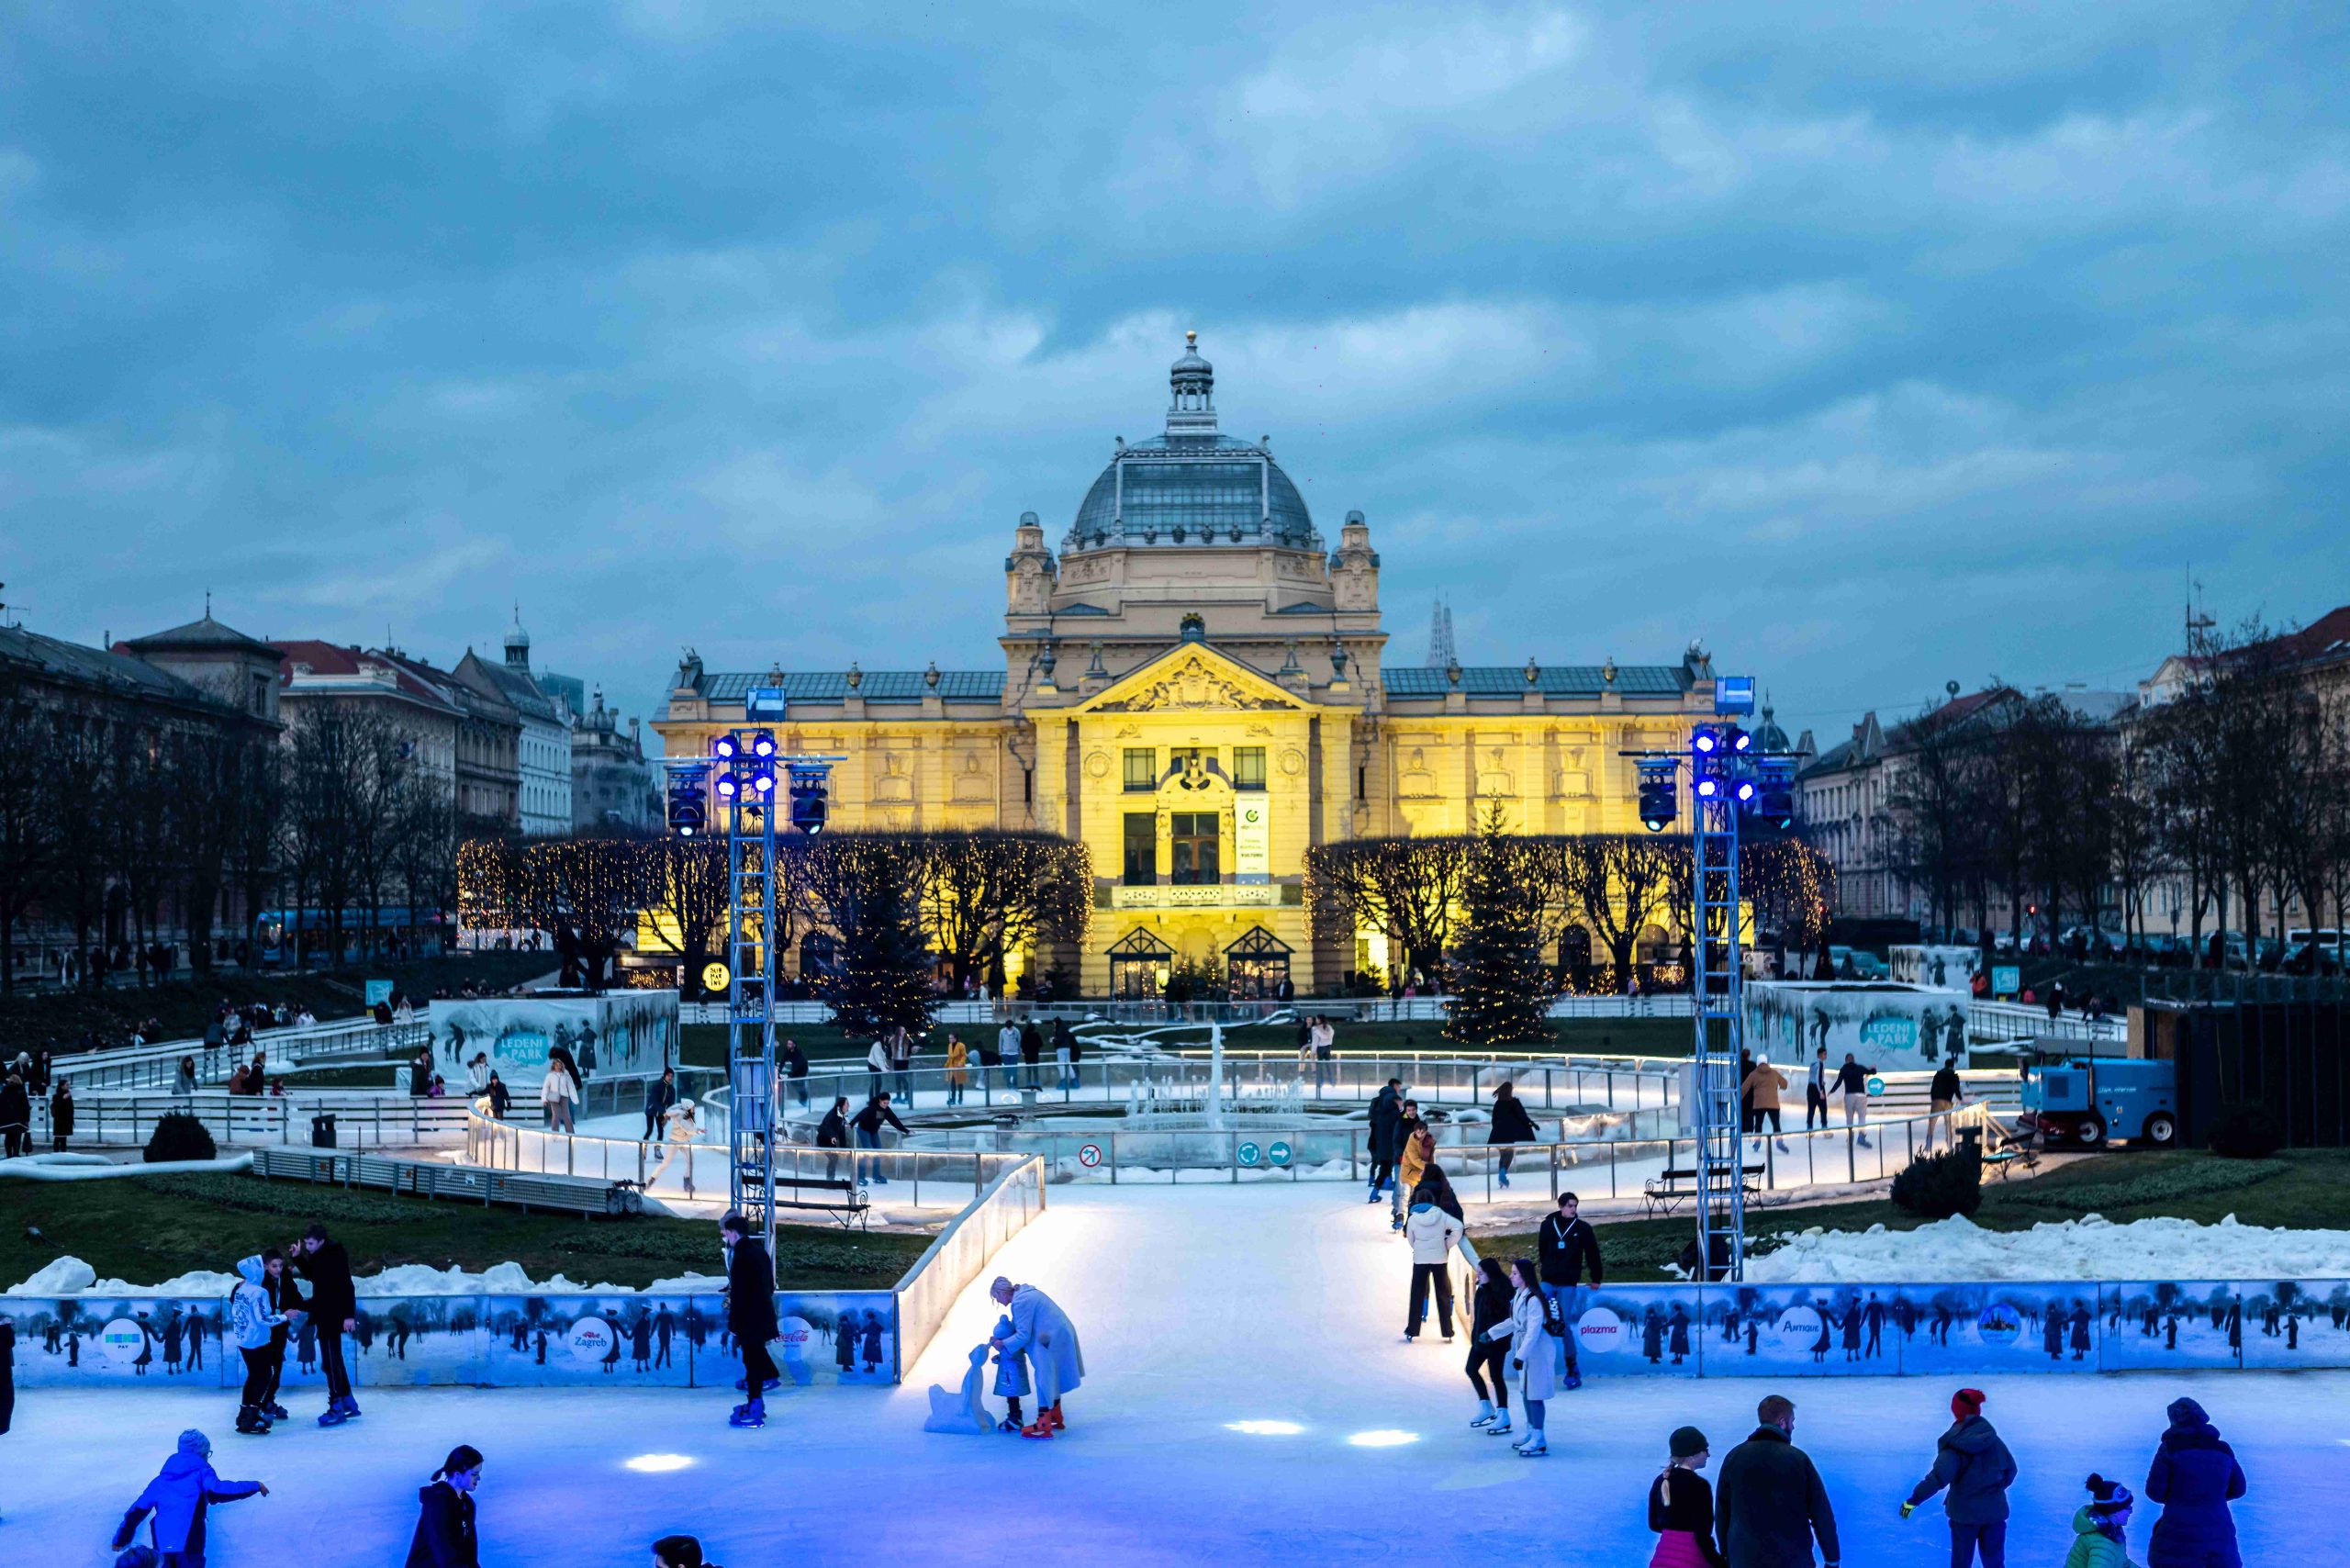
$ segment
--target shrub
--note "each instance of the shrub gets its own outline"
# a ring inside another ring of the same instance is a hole
[[[2275,1114],[2264,1104],[2249,1102],[2224,1104],[2210,1137],[2210,1147],[2213,1152],[2229,1159],[2264,1159],[2275,1154],[2285,1143],[2284,1130]]]
[[[1954,1150],[1916,1158],[1896,1177],[1891,1193],[1892,1203],[1906,1212],[1930,1220],[1975,1214],[1982,1204],[1980,1150],[1970,1141]]]
[[[144,1149],[144,1160],[154,1162],[213,1159],[218,1152],[213,1137],[195,1115],[175,1111],[160,1117]]]

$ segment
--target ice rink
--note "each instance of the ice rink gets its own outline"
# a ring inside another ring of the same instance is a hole
[[[365,1419],[338,1431],[313,1428],[314,1394],[270,1438],[239,1439],[218,1393],[24,1394],[0,1456],[0,1562],[98,1565],[118,1514],[188,1425],[211,1432],[221,1473],[268,1480],[274,1493],[215,1515],[213,1563],[397,1563],[412,1528],[416,1490],[452,1443],[473,1442],[489,1459],[479,1499],[485,1563],[643,1564],[650,1540],[676,1529],[700,1534],[720,1563],[943,1563],[1049,1560],[1111,1564],[1265,1561],[1288,1565],[1550,1561],[1631,1568],[1648,1560],[1644,1495],[1673,1426],[1694,1421],[1723,1453],[1751,1428],[1755,1400],[1775,1388],[1798,1401],[1797,1440],[1822,1466],[1853,1565],[1947,1561],[1946,1533],[1936,1511],[1901,1524],[1895,1512],[1947,1422],[1948,1386],[1927,1379],[1836,1383],[1597,1381],[1550,1404],[1551,1458],[1527,1462],[1465,1426],[1474,1408],[1460,1368],[1466,1344],[1399,1343],[1407,1263],[1386,1214],[1349,1184],[1053,1190],[1050,1211],[1000,1254],[1001,1270],[1053,1293],[1079,1325],[1090,1372],[1069,1403],[1069,1434],[1053,1442],[922,1433],[929,1383],[955,1383],[996,1313],[976,1283],[900,1390],[812,1388],[777,1395],[765,1431],[729,1430],[727,1395],[701,1392],[361,1391]],[[2062,1561],[2082,1477],[2092,1468],[2141,1483],[2171,1397],[2191,1392],[2237,1449],[2251,1487],[2236,1513],[2248,1563],[2333,1561],[2350,1499],[2350,1372],[1985,1379],[1991,1416],[2020,1459],[2009,1555],[2018,1564]],[[2132,1557],[2143,1562],[2150,1506],[2132,1532]]]

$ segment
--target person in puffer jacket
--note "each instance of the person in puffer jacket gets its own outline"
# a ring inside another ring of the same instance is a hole
[[[2128,1487],[2092,1473],[2086,1483],[2091,1498],[2072,1518],[2073,1542],[2063,1568],[2134,1568],[2127,1554],[2125,1534],[2134,1500]]]
[[[111,1544],[118,1552],[130,1546],[140,1523],[151,1513],[151,1537],[156,1556],[156,1568],[205,1568],[206,1524],[209,1506],[255,1495],[268,1496],[270,1489],[262,1482],[222,1481],[209,1463],[210,1442],[201,1430],[187,1429],[179,1436],[176,1451],[128,1509]]]
[[[2147,1568],[2242,1568],[2229,1502],[2246,1495],[2246,1480],[2229,1445],[2222,1440],[2201,1406],[2191,1398],[2180,1398],[2168,1406],[2169,1427],[2163,1435],[2144,1488],[2145,1496],[2165,1507],[2154,1525],[2148,1546]]]
[[[1899,1509],[1904,1519],[1934,1494],[1948,1488],[1943,1501],[1952,1535],[1952,1568],[1970,1568],[1979,1551],[1984,1568],[2005,1568],[2004,1542],[2009,1510],[2006,1492],[2017,1475],[2016,1462],[1991,1424],[1981,1414],[1986,1396],[1977,1389],[1960,1389],[1952,1400],[1953,1425],[1939,1438],[1934,1464]]]
[[[272,1428],[262,1408],[269,1401],[274,1330],[288,1321],[287,1316],[274,1309],[266,1271],[266,1261],[278,1256],[274,1252],[248,1257],[236,1264],[240,1281],[230,1297],[230,1336],[240,1350],[246,1371],[235,1430],[247,1435],[266,1435]]]
[[[1460,1222],[1431,1202],[1420,1201],[1413,1204],[1404,1229],[1412,1255],[1410,1294],[1404,1337],[1405,1343],[1415,1340],[1426,1320],[1429,1286],[1434,1285],[1440,1329],[1447,1344],[1453,1340],[1453,1293],[1449,1271],[1449,1254],[1464,1232]]]

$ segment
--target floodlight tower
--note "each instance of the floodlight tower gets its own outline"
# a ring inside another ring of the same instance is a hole
[[[1691,970],[1697,1153],[1696,1236],[1702,1277],[1738,1280],[1743,1276],[1743,1140],[1740,1073],[1743,1025],[1743,958],[1739,871],[1740,820],[1757,794],[1751,736],[1734,720],[1753,711],[1753,682],[1747,678],[1725,678],[1716,682],[1716,714],[1730,722],[1698,726],[1693,734],[1690,756],[1693,851]]]

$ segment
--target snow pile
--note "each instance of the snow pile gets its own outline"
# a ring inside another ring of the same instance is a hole
[[[65,1153],[35,1155],[0,1161],[0,1176],[44,1182],[69,1182],[123,1179],[169,1174],[237,1173],[251,1170],[254,1159],[250,1152],[207,1159],[147,1162],[118,1162],[99,1156]]]
[[[440,1270],[422,1265],[402,1265],[353,1281],[360,1297],[540,1294],[636,1294],[638,1289],[602,1282],[584,1286],[559,1274],[535,1282],[519,1264],[508,1260],[477,1272],[457,1268]],[[45,1297],[81,1294],[124,1297],[223,1296],[238,1282],[234,1274],[199,1270],[155,1284],[135,1284],[117,1279],[98,1280],[92,1267],[75,1257],[61,1257],[27,1280],[1,1293],[10,1296]],[[689,1274],[657,1281],[645,1289],[652,1294],[715,1294],[724,1289],[725,1278],[719,1275]]]
[[[1746,1276],[1752,1282],[1874,1282],[2005,1281],[2306,1280],[2350,1277],[2350,1230],[2284,1229],[2239,1225],[2231,1215],[2213,1226],[2167,1216],[2114,1225],[2092,1214],[2081,1220],[2038,1224],[2024,1232],[2000,1233],[1982,1229],[1964,1217],[1953,1217],[1901,1233],[1873,1226],[1863,1234],[1814,1228],[1789,1236],[1778,1249],[1749,1260]]]

